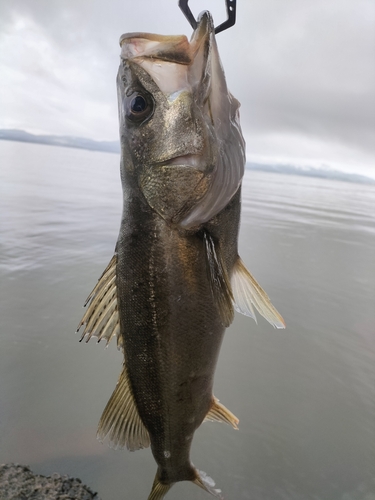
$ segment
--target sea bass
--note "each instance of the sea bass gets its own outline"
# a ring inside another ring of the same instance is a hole
[[[135,450],[150,446],[158,467],[149,500],[161,500],[174,483],[185,480],[191,481],[221,499],[212,479],[192,466],[189,454],[194,433],[204,420],[227,422],[237,429],[238,419],[212,395],[214,374],[225,329],[233,321],[234,309],[255,319],[253,305],[274,327],[284,328],[284,321],[260,286],[244,266],[238,254],[237,246],[240,217],[240,191],[245,161],[245,146],[239,123],[238,102],[228,91],[216,44],[212,19],[208,12],[203,12],[190,41],[184,36],[165,36],[143,33],[130,33],[120,37],[121,59],[117,81],[121,146],[121,175],[123,190],[123,215],[115,254],[88,299],[89,306],[79,326],[84,328],[81,340],[95,336],[108,342],[115,337],[124,355],[123,368],[116,387],[100,419],[97,436],[102,440],[108,435],[112,445]]]

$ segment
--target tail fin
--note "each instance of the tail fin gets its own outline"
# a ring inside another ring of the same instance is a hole
[[[198,471],[197,469],[197,476],[198,476],[193,482],[208,492],[215,497],[221,500],[225,500],[221,494],[221,490],[219,489],[214,488],[215,484],[214,480],[210,477],[203,471]]]
[[[196,479],[193,480],[193,483],[197,485],[215,497],[220,500],[224,500],[221,494],[221,490],[214,488],[215,484],[212,478],[208,476],[205,472],[201,471],[195,470],[196,474]],[[147,500],[162,500],[165,496],[169,490],[175,483],[163,484],[159,481],[158,472],[155,477],[151,492]]]
[[[174,483],[168,484],[166,485],[161,483],[158,478],[158,472],[155,477],[151,492],[148,498],[148,500],[162,500],[165,496]]]

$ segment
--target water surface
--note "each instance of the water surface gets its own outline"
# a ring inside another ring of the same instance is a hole
[[[226,334],[215,379],[215,396],[241,419],[239,432],[223,424],[205,423],[196,434],[191,455],[194,463],[214,478],[228,500],[375,500],[375,186],[268,173],[246,171],[244,183],[240,254],[286,320],[287,330],[277,331],[261,318],[256,322],[239,314]],[[0,463],[11,461],[30,465],[39,474],[58,472],[80,477],[106,500],[146,499],[157,469],[149,450],[135,452],[115,451],[95,440],[96,426],[121,370],[122,357],[114,345],[80,344],[74,332],[82,314],[82,304],[113,253],[122,213],[118,155],[16,142],[0,141],[0,341]],[[178,483],[166,498],[184,500],[210,498],[191,483]]]

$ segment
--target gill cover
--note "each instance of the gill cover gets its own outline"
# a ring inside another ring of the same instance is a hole
[[[228,90],[216,43],[212,18],[208,12],[203,12],[190,41],[184,36],[165,36],[143,33],[132,33],[124,35],[120,38],[122,64],[120,66],[118,84],[120,124],[123,160],[123,169],[135,173],[139,187],[150,206],[164,218],[185,228],[195,227],[210,220],[227,205],[239,187],[244,173],[245,147],[239,123],[238,102]],[[137,98],[140,117],[131,123],[133,108],[137,111]],[[146,110],[142,116],[142,108]]]

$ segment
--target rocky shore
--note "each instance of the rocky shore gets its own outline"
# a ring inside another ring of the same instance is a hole
[[[0,466],[0,500],[101,500],[99,496],[88,487],[82,484],[80,479],[70,477],[66,475],[62,476],[56,473],[49,476],[45,476],[34,474],[27,466],[15,464],[4,464]]]

